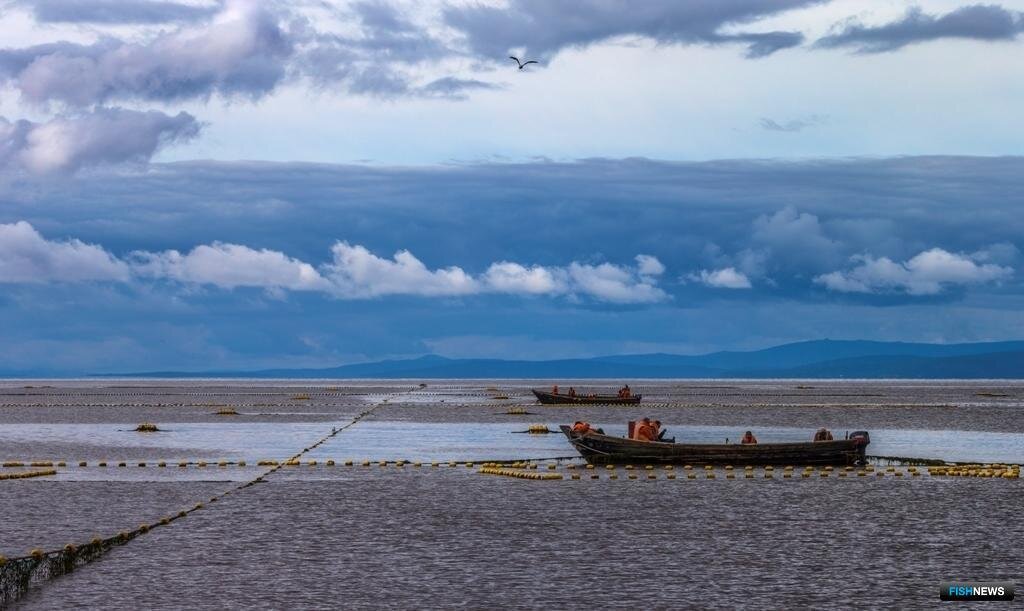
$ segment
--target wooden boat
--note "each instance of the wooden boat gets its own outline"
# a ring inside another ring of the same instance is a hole
[[[558,394],[532,389],[533,393],[542,404],[605,404],[628,405],[639,404],[641,400],[642,395],[632,395],[626,398],[610,395],[581,395],[571,396],[567,394],[560,393]]]
[[[867,431],[858,431],[851,434],[848,439],[830,441],[750,444],[696,444],[638,441],[591,432],[581,436],[573,433],[570,426],[563,425],[559,427],[573,446],[587,462],[595,464],[669,464],[788,465],[856,465],[865,463],[865,450],[870,441]]]

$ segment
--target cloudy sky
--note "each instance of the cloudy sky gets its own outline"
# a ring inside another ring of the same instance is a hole
[[[432,353],[455,357],[553,358],[648,352],[700,353],[827,337],[942,342],[1024,339],[1024,156],[1024,0],[979,5],[955,0],[732,0],[728,2],[592,0],[293,2],[154,0],[0,0],[0,373],[69,374],[141,370],[311,367]],[[519,71],[509,55],[538,61]]]

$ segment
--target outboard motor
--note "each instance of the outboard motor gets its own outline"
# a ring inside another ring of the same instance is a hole
[[[868,431],[854,431],[849,435],[849,439],[855,441],[857,445],[861,445],[865,446],[870,443],[870,437]]]

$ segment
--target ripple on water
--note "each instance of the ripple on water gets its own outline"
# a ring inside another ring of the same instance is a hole
[[[531,482],[479,476],[465,471],[433,471],[415,478],[393,470],[318,482],[277,479],[228,498],[168,529],[160,529],[25,598],[25,606],[130,608],[319,607],[381,608],[553,606],[563,608],[624,607],[671,607],[846,608],[859,605],[902,609],[934,607],[938,582],[947,578],[1017,579],[1024,553],[1014,542],[1024,537],[1024,527],[1017,518],[1021,484],[986,480],[807,480]]]

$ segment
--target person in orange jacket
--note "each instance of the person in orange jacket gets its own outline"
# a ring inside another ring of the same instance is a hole
[[[652,424],[650,418],[646,417],[634,428],[634,439],[641,441],[655,441],[657,438]]]
[[[576,421],[571,429],[571,433],[582,436],[591,433],[604,434],[603,429],[593,427],[588,423],[584,421]]]

